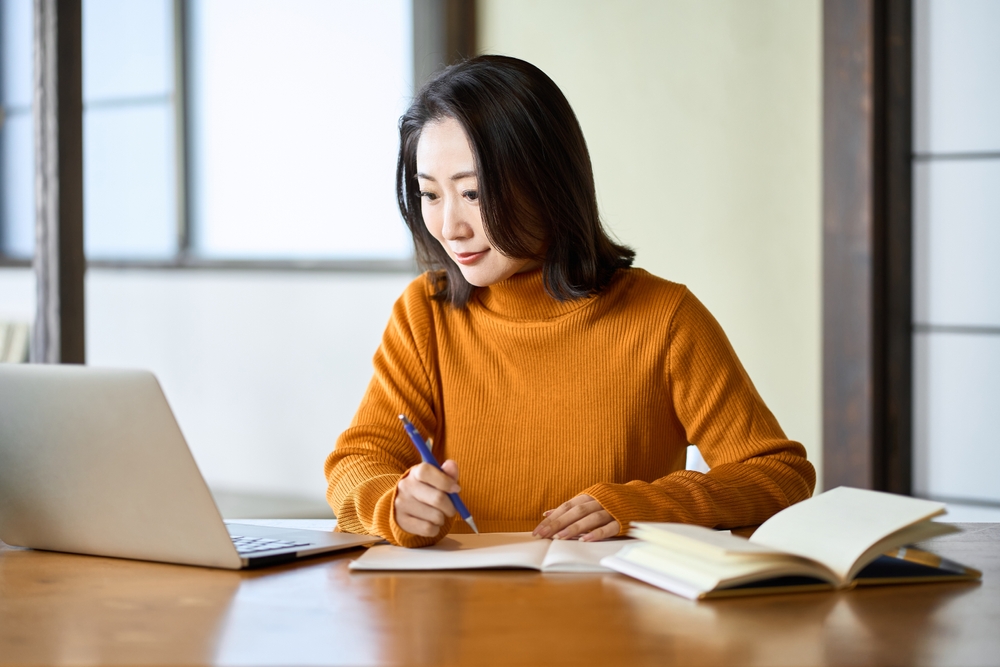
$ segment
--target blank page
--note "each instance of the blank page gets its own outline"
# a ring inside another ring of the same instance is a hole
[[[672,551],[695,556],[715,562],[724,562],[736,558],[754,558],[770,556],[784,552],[751,542],[745,538],[734,535],[729,531],[718,531],[701,526],[690,524],[637,522],[633,523],[629,534],[641,540],[655,544]]]
[[[627,544],[635,543],[635,540],[627,539],[593,542],[582,542],[578,540],[552,540],[543,562],[542,570],[546,572],[607,572],[614,571],[599,564],[601,559],[615,554]]]
[[[871,547],[890,534],[944,512],[945,504],[881,492],[844,487],[839,487],[786,508],[761,525],[749,540],[754,543],[813,559],[827,565],[845,584],[855,562]]]

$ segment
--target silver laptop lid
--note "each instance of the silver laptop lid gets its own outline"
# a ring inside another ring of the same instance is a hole
[[[241,560],[155,377],[147,371],[103,369],[78,366],[52,366],[0,364],[0,539],[9,544],[33,548],[225,568],[240,568]]]

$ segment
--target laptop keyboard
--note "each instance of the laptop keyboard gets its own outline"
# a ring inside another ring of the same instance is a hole
[[[232,541],[238,552],[242,555],[258,552],[297,547],[303,547],[312,546],[312,543],[298,542],[257,537],[235,536],[231,536]]]

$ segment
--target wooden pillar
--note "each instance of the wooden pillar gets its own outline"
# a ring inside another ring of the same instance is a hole
[[[34,0],[34,89],[36,240],[34,263],[37,285],[37,304],[30,359],[37,363],[85,363],[83,209],[82,45],[81,0]]]
[[[824,488],[846,485],[909,493],[911,476],[912,366],[911,128],[912,108],[912,8],[909,0],[824,0],[823,13],[823,407]]]
[[[476,38],[476,0],[413,0],[414,40],[414,89],[418,90],[435,73],[445,66],[476,55],[477,51]]]
[[[476,0],[445,0],[446,42],[446,56],[448,63],[452,63],[473,57],[477,55],[476,32],[477,27],[476,6]]]

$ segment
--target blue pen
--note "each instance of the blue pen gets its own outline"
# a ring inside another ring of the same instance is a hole
[[[423,462],[428,463],[441,471],[441,468],[430,449],[426,444],[417,430],[407,418],[405,415],[400,414],[399,417],[403,424],[404,429],[419,452]],[[456,509],[461,517],[472,529],[477,535],[479,532],[473,518],[457,493],[450,493],[449,496]]]

